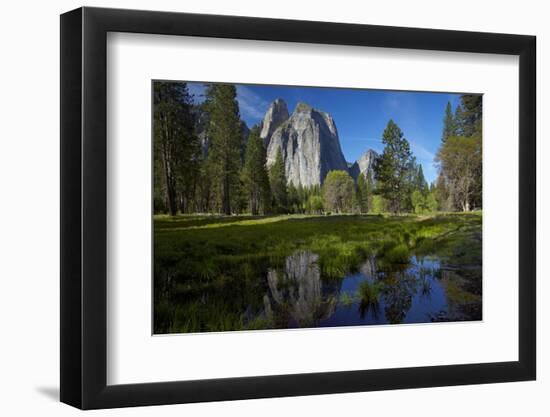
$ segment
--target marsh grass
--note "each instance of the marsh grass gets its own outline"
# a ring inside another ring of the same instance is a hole
[[[377,281],[371,282],[367,281],[363,281],[360,285],[357,292],[360,300],[359,306],[361,317],[365,317],[365,315],[371,312],[373,316],[377,317],[379,313],[380,307],[380,297],[384,287],[383,283]]]
[[[436,256],[447,264],[461,268],[470,265],[481,266],[481,213],[468,214],[448,214],[431,216],[345,215],[317,216],[211,216],[154,216],[154,272],[155,328],[165,332],[217,331],[260,328],[269,325],[266,318],[248,318],[242,312],[247,304],[247,299],[261,299],[266,292],[265,281],[267,269],[283,269],[287,257],[298,251],[309,251],[319,256],[317,262],[323,282],[339,282],[345,275],[355,271],[371,256],[376,256],[380,270],[397,271],[406,269],[412,257]],[[452,299],[462,302],[481,299],[481,273],[447,285]],[[344,305],[354,303],[357,296],[367,308],[375,307],[375,300],[380,291],[373,283],[359,288],[358,295],[341,295],[338,301]],[[208,299],[196,297],[200,294],[210,294]],[[257,311],[264,307],[259,302]]]
[[[419,219],[413,216],[386,217],[374,216],[303,216],[239,217],[193,216],[155,217],[155,237],[154,246],[155,266],[164,270],[171,270],[175,280],[195,280],[213,282],[222,273],[230,275],[253,276],[257,266],[267,263],[280,265],[293,251],[307,250],[319,254],[319,263],[323,277],[339,277],[355,268],[370,254],[375,253],[389,265],[406,264],[413,253],[443,253],[450,256],[464,258],[462,263],[473,262],[480,249],[464,247],[464,253],[455,252],[448,242],[441,242],[440,238],[445,235],[447,240],[462,240],[469,229],[480,229],[481,215],[445,215]]]
[[[359,296],[362,302],[366,304],[378,304],[380,293],[383,286],[380,282],[375,282],[363,281],[360,285],[358,291]]]
[[[347,292],[344,292],[340,294],[340,298],[339,301],[341,305],[347,306],[351,305],[356,302],[356,299],[351,294]]]

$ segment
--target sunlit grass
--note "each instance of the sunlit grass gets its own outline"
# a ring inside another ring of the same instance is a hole
[[[323,280],[337,284],[345,275],[356,271],[370,257],[376,258],[379,270],[391,272],[407,268],[412,257],[436,256],[450,266],[481,265],[481,213],[459,214],[454,213],[427,216],[403,215],[339,215],[218,216],[208,215],[154,216],[155,327],[171,332],[217,331],[273,327],[265,316],[251,317],[235,313],[244,309],[247,290],[265,294],[266,289],[258,286],[265,282],[267,269],[284,269],[286,258],[298,251],[310,251],[318,256],[317,264]],[[480,301],[481,276],[475,274],[466,281],[445,282],[449,301],[459,303]],[[364,283],[355,294],[342,293],[337,301],[343,306],[359,302],[364,310],[376,312],[377,298],[381,290],[374,283]],[[197,300],[197,295],[207,290],[220,300],[231,300],[233,308],[212,299]],[[167,301],[163,292],[170,293],[171,301]],[[260,298],[257,310],[264,309]]]
[[[461,239],[461,234],[470,233],[467,228],[480,229],[481,215],[455,215],[435,216],[420,220],[415,216],[388,217],[372,216],[286,216],[230,218],[210,216],[181,216],[174,219],[155,218],[155,265],[164,268],[173,269],[173,276],[177,279],[193,279],[212,280],[222,272],[235,274],[235,267],[240,267],[245,263],[284,261],[285,257],[298,250],[309,250],[319,255],[319,264],[324,277],[338,277],[354,268],[370,254],[376,254],[390,265],[407,263],[413,251],[431,252],[436,249],[441,252],[450,251],[449,245],[436,241],[443,236],[446,240]],[[479,252],[478,247],[467,251]]]

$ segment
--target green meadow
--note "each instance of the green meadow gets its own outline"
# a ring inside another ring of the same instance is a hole
[[[422,309],[436,301],[445,306],[444,313],[434,311],[422,321],[472,320],[481,318],[482,213],[475,212],[428,215],[283,215],[275,216],[155,215],[154,220],[154,321],[155,333],[214,331],[332,325],[334,320],[355,306],[377,306],[379,298],[386,307],[385,314],[388,322],[407,322],[408,312],[417,303],[419,313],[425,314]],[[293,254],[311,254],[304,265],[288,266]],[[361,274],[367,262],[374,263],[368,279]],[[356,290],[350,287],[356,280],[360,281]],[[423,298],[422,294],[431,292],[431,299]],[[429,269],[429,281],[424,277]]]

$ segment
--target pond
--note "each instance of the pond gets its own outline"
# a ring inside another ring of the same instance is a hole
[[[470,292],[471,276],[481,276],[481,266],[463,266],[459,268],[444,262],[436,256],[410,257],[407,263],[387,265],[371,255],[352,271],[339,278],[322,276],[318,255],[310,251],[295,251],[275,267],[268,266],[252,272],[252,279],[229,278],[215,286],[202,286],[197,284],[184,288],[168,288],[165,294],[167,301],[159,306],[155,314],[164,321],[155,320],[155,329],[163,333],[322,327],[481,320],[481,295]]]

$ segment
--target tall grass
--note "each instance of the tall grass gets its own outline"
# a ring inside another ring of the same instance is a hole
[[[378,258],[378,266],[386,270],[399,270],[406,267],[412,256],[436,255],[458,265],[481,264],[481,214],[450,214],[433,216],[384,216],[362,215],[324,216],[211,216],[154,216],[154,231],[155,327],[194,331],[254,328],[264,325],[262,317],[246,318],[234,313],[243,309],[246,290],[265,295],[265,288],[261,286],[268,268],[283,268],[287,257],[298,251],[310,251],[318,255],[318,264],[322,279],[337,281],[358,268],[370,255]],[[206,309],[199,303],[176,300],[199,288],[217,294]],[[360,298],[372,305],[376,297],[377,287],[360,288]],[[225,298],[232,298],[230,306],[222,302],[214,309],[211,304]],[[196,316],[203,316],[201,323],[193,321]],[[229,288],[232,294],[223,294]],[[457,298],[465,297],[455,292]],[[256,310],[261,311],[263,306],[259,305]]]

